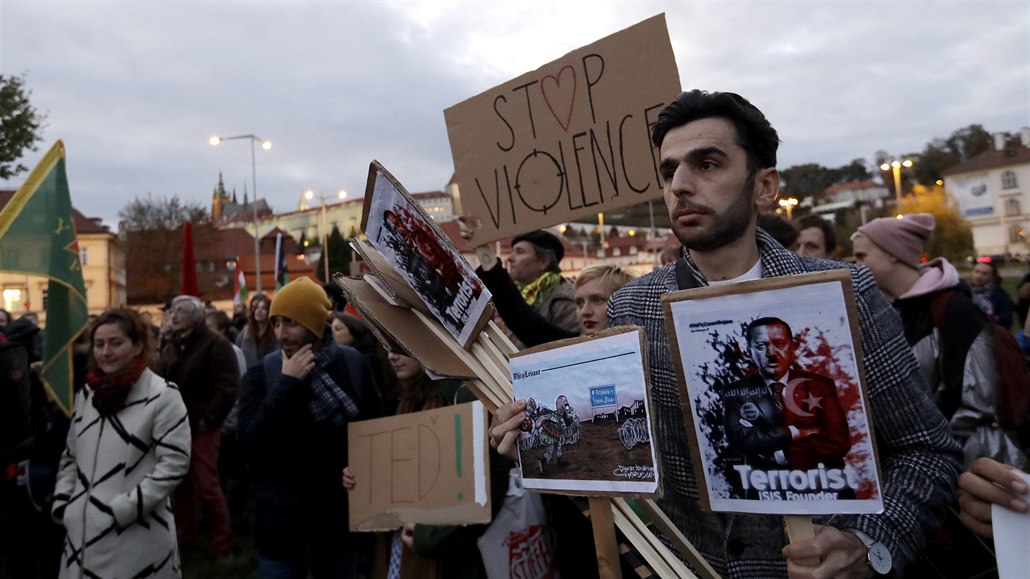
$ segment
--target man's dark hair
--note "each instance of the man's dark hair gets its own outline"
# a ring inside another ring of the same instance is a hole
[[[232,326],[231,321],[226,312],[219,310],[207,311],[205,318],[208,319],[213,319],[217,328],[223,335],[231,340],[229,329]]]
[[[798,241],[799,231],[789,221],[773,214],[761,213],[757,219],[757,226],[768,233],[785,248],[792,251]]]
[[[750,171],[776,166],[776,158],[779,141],[777,133],[761,111],[744,98],[734,93],[724,92],[708,92],[695,89],[691,91],[682,93],[660,113],[652,131],[652,141],[655,147],[660,147],[667,133],[674,128],[705,118],[723,118],[731,122],[736,130],[736,142],[747,154],[747,166]]]
[[[799,232],[804,229],[813,228],[817,228],[821,230],[824,238],[825,249],[827,253],[831,254],[836,250],[837,242],[835,230],[832,224],[818,215],[807,215],[798,220],[797,225],[797,229]]]
[[[746,328],[745,334],[749,343],[751,342],[753,330],[759,327],[763,327],[775,325],[779,325],[783,327],[792,340],[794,339],[792,331],[789,325],[781,319],[767,316],[759,318],[751,322]]]

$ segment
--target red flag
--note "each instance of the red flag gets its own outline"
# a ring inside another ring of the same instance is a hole
[[[199,297],[199,292],[196,273],[196,267],[193,248],[192,230],[192,226],[191,222],[186,222],[185,227],[185,236],[183,250],[183,267],[181,291],[181,295],[187,295]]]

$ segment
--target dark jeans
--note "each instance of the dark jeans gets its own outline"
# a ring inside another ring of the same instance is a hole
[[[355,574],[358,558],[358,538],[348,532],[348,520],[342,510],[323,503],[312,502],[289,507],[272,505],[258,500],[256,534],[259,565],[259,578],[264,579],[305,579],[309,568],[316,579],[351,579]]]

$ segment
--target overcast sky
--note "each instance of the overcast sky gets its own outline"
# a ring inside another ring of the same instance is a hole
[[[921,151],[928,141],[977,122],[993,133],[1030,126],[1030,2],[588,2],[535,1],[489,2],[22,2],[0,0],[0,74],[26,75],[33,105],[49,118],[42,145],[24,160],[31,167],[58,138],[65,142],[73,205],[115,228],[118,211],[136,196],[174,197],[208,204],[220,170],[230,191],[252,190],[250,148],[246,139],[208,146],[210,135],[254,134],[274,142],[271,151],[257,150],[257,188],[277,212],[295,210],[302,191],[363,193],[369,161],[377,158],[412,192],[442,190],[454,171],[442,110],[655,14],[665,11],[683,88],[737,91],[763,110],[781,135],[780,169],[809,162],[835,167],[882,150],[895,154]],[[0,187],[17,188],[25,173]]]

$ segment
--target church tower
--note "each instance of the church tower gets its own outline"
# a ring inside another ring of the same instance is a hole
[[[221,222],[224,216],[224,208],[226,203],[229,202],[229,197],[225,190],[222,173],[220,171],[217,185],[214,190],[212,197],[212,201],[211,214],[212,222],[217,223]]]

